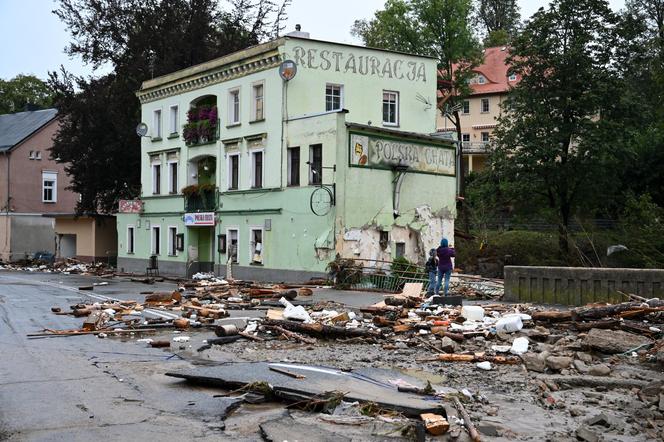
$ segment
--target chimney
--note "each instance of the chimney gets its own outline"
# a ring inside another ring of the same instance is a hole
[[[296,23],[295,27],[295,31],[286,34],[286,36],[309,39],[310,37],[310,33],[301,31],[301,25]]]

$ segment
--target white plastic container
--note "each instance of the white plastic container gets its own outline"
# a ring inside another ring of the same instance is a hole
[[[492,369],[491,363],[487,361],[485,361],[476,364],[477,368],[479,368],[483,370],[487,370],[487,371]]]
[[[528,350],[529,342],[527,338],[523,337],[517,337],[513,342],[510,351],[513,354],[519,355],[527,352]]]
[[[484,309],[479,306],[463,306],[461,311],[461,315],[465,318],[470,321],[482,321],[484,317]]]
[[[520,316],[508,316],[501,318],[497,321],[495,326],[497,331],[504,331],[509,333],[518,331],[523,328],[523,324]]]

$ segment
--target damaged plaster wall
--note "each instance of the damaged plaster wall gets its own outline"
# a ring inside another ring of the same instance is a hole
[[[396,248],[399,243],[404,243],[405,256],[409,261],[423,265],[426,260],[429,249],[438,247],[441,239],[446,236],[452,244],[454,236],[454,219],[452,214],[445,208],[434,214],[431,207],[427,205],[416,207],[414,215],[408,220],[398,219],[392,224],[378,224],[375,219],[369,224],[359,227],[347,227],[341,226],[337,229],[336,252],[345,258],[351,258],[368,261],[364,265],[380,267],[386,265],[375,261],[392,261],[396,255]],[[381,232],[388,232],[388,243],[381,244]]]

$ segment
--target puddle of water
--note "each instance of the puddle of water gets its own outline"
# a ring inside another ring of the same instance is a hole
[[[448,378],[444,375],[437,374],[421,370],[411,369],[399,369],[395,370],[407,375],[416,378],[425,382],[429,381],[433,384],[444,384],[448,382]]]

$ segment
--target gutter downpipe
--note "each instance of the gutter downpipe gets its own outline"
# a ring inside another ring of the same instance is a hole
[[[5,236],[4,245],[5,249],[8,245],[9,237],[9,222],[10,202],[11,198],[10,193],[10,157],[7,151],[3,151],[7,164],[7,184],[6,189],[7,193],[6,198],[5,215]],[[11,260],[11,250],[9,250],[9,255],[8,259]]]

